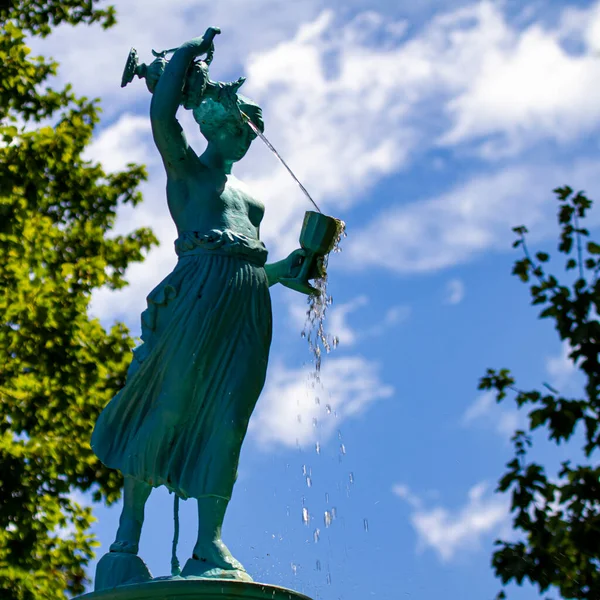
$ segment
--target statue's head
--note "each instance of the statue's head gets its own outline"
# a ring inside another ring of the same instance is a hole
[[[193,111],[194,118],[199,125],[203,136],[222,154],[224,158],[233,162],[239,161],[244,157],[256,135],[247,123],[242,119],[240,111],[246,114],[262,133],[264,126],[261,107],[242,95],[236,94],[236,105],[219,101],[210,97],[206,98]]]

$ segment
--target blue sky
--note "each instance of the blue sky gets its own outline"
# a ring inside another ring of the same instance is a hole
[[[316,599],[402,598],[479,600],[493,597],[499,588],[489,566],[494,538],[511,535],[506,499],[492,493],[511,452],[509,435],[523,419],[508,402],[501,407],[475,389],[487,367],[511,367],[523,387],[549,382],[564,390],[578,388],[573,369],[549,324],[537,321],[525,287],[511,276],[513,225],[528,224],[532,245],[553,249],[556,236],[554,186],[569,184],[593,196],[600,187],[599,149],[600,101],[600,2],[563,2],[336,1],[222,0],[218,3],[191,1],[115,0],[121,23],[111,31],[63,28],[35,47],[61,61],[60,78],[73,82],[77,92],[103,98],[104,117],[88,156],[112,171],[133,160],[149,165],[144,206],[119,211],[118,233],[149,224],[163,243],[129,273],[130,287],[115,293],[99,290],[90,310],[106,324],[123,319],[137,335],[145,296],[174,265],[173,232],[164,197],[165,178],[148,130],[149,95],[140,81],[120,90],[121,69],[131,45],[148,61],[152,50],[176,46],[213,24],[222,27],[210,75],[223,81],[248,76],[243,92],[263,105],[267,134],[327,214],[346,220],[349,232],[341,253],[330,260],[330,289],[334,299],[327,328],[341,339],[340,347],[323,360],[323,389],[312,390],[307,383],[310,356],[301,332],[306,299],[282,287],[273,288],[275,330],[268,381],[256,411],[242,455],[239,478],[226,519],[224,539],[255,579],[297,589]],[[267,205],[262,234],[274,260],[295,248],[303,212],[311,207],[281,166],[258,141],[235,171]],[[141,552],[155,576],[169,574],[172,498],[157,489],[149,502]],[[120,507],[97,507],[95,530],[105,550],[113,539]],[[187,559],[194,541],[195,508],[189,501],[184,504],[180,560]],[[541,441],[535,455],[553,465],[576,452],[552,447]],[[192,145],[200,150],[203,142],[189,114],[180,114]],[[513,600],[538,598],[532,587],[510,588]],[[323,514],[335,507],[336,517],[327,528]],[[311,515],[308,526],[302,523],[303,505]]]

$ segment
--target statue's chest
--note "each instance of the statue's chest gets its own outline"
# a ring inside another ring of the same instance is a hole
[[[227,213],[239,215],[246,215],[253,226],[258,227],[263,218],[265,209],[263,204],[252,196],[236,182],[236,184],[232,184],[228,182],[221,194],[221,199],[224,205],[224,209]]]

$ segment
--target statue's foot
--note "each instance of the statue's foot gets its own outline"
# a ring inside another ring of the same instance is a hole
[[[201,544],[196,544],[193,552],[193,556],[186,564],[181,574],[184,577],[220,578],[235,579],[245,581],[252,581],[252,579],[247,573],[241,563],[234,558],[225,544],[220,539]]]
[[[109,552],[100,559],[96,568],[95,583],[94,587],[95,591],[112,588],[123,585],[150,581],[152,577],[147,567],[141,558],[130,553],[114,552]]]
[[[121,518],[115,541],[110,547],[110,551],[117,553],[137,554],[139,550],[139,539],[140,539],[142,523],[133,519]]]
[[[115,541],[110,547],[110,552],[132,554],[137,555],[139,550],[139,544],[126,541]]]

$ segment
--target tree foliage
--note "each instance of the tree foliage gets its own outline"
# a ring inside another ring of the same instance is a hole
[[[119,496],[122,481],[118,473],[106,469],[90,451],[89,438],[98,413],[123,384],[133,342],[125,326],[117,323],[108,331],[86,314],[92,291],[103,285],[115,290],[125,285],[124,273],[130,262],[143,260],[144,251],[157,242],[149,229],[139,229],[126,236],[109,236],[119,203],[139,204],[138,184],[146,178],[144,168],[130,164],[125,171],[107,175],[99,165],[81,158],[98,120],[98,101],[77,97],[69,85],[61,89],[52,88],[58,65],[43,57],[30,57],[26,35],[46,35],[59,23],[82,26],[96,22],[107,28],[115,22],[113,8],[97,9],[95,0],[24,0],[0,5],[0,247],[0,587],[2,600],[58,600],[84,591],[85,567],[93,556],[94,538],[90,535],[91,509],[77,502],[77,492],[90,492],[96,501],[114,502]]]
[[[600,372],[598,354],[600,347],[600,245],[589,240],[589,232],[581,225],[593,203],[581,192],[575,194],[570,187],[554,189],[559,203],[558,220],[561,232],[557,251],[565,257],[565,269],[573,274],[571,284],[561,284],[557,277],[548,272],[549,253],[539,252],[532,256],[526,244],[527,229],[523,226],[513,229],[518,237],[513,246],[523,249],[524,257],[515,263],[513,274],[529,285],[533,305],[540,306],[540,318],[552,320],[561,340],[569,345],[571,358],[585,379],[583,398],[570,398],[547,385],[544,390],[520,390],[508,369],[489,370],[480,382],[479,389],[495,391],[497,400],[502,402],[509,392],[513,392],[517,406],[528,408],[528,431],[518,430],[512,438],[516,456],[507,465],[507,471],[499,482],[498,492],[510,493],[514,529],[522,534],[522,541],[514,543],[499,540],[491,562],[496,574],[504,584],[512,581],[520,584],[525,578],[537,586],[541,593],[554,588],[563,598],[589,600],[600,599],[600,466],[593,463],[600,444]],[[528,454],[533,443],[531,432],[544,427],[553,443],[560,444],[581,433],[584,440],[582,465],[565,461],[555,477],[548,475],[544,466],[528,460]],[[505,591],[500,591],[498,598],[505,598]]]

